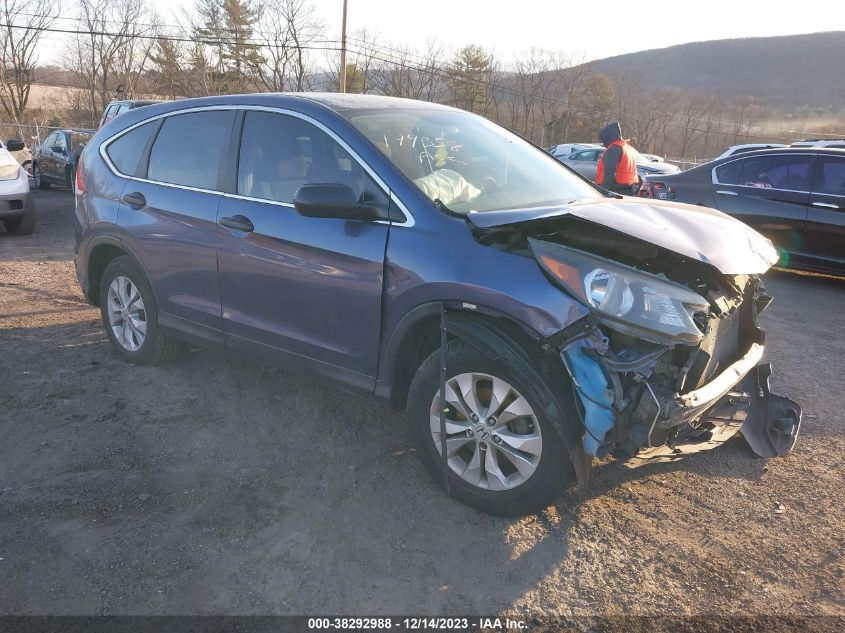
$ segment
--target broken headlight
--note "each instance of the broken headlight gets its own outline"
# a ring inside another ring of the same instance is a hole
[[[685,287],[631,267],[562,245],[529,239],[532,250],[543,268],[569,293],[596,311],[607,326],[648,341],[663,344],[682,343],[696,345],[702,340],[703,334],[692,318],[697,313],[707,313],[710,305],[705,298]]]

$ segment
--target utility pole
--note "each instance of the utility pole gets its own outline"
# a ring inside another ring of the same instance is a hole
[[[347,12],[347,0],[343,0],[342,34],[341,45],[341,55],[340,62],[341,66],[340,73],[340,84],[339,88],[341,93],[345,93],[347,86],[346,50]]]

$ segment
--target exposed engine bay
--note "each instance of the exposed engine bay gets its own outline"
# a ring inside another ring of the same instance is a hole
[[[783,455],[793,447],[799,431],[802,410],[795,402],[769,392],[770,365],[761,363],[765,335],[757,324],[757,317],[771,302],[757,274],[724,274],[714,266],[582,218],[567,216],[473,230],[478,241],[489,246],[536,258],[551,280],[592,309],[588,316],[564,329],[547,342],[558,354],[572,381],[584,426],[583,447],[586,454],[599,457],[611,454],[634,466],[655,461],[667,461],[717,446],[741,430],[755,452],[763,456]]]

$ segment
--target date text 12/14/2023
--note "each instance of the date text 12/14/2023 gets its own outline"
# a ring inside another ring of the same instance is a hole
[[[428,630],[453,631],[519,631],[526,630],[527,626],[524,620],[505,617],[421,617],[316,617],[308,619],[308,630],[375,630],[422,631]]]

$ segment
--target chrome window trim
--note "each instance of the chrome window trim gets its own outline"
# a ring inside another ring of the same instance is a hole
[[[812,152],[802,152],[774,153],[755,156],[749,156],[747,152],[742,154],[737,155],[730,160],[715,166],[711,170],[711,180],[713,185],[720,185],[736,187],[742,187],[746,189],[769,191],[778,191],[803,194],[804,193],[811,194],[810,189],[804,190],[796,190],[771,187],[765,188],[760,188],[743,185],[720,182],[716,175],[716,170],[724,166],[737,161],[755,158],[773,156],[808,156],[812,159],[816,158],[819,154]]]
[[[111,171],[117,176],[142,182],[192,191],[221,195],[225,197],[266,203],[284,207],[293,208],[294,204],[245,196],[218,191],[135,177],[120,172],[111,161],[107,153],[108,146],[127,133],[147,123],[172,116],[196,112],[222,110],[262,111],[292,116],[315,126],[331,137],[336,142],[359,164],[383,191],[396,205],[406,218],[403,222],[394,222],[386,220],[378,220],[374,223],[387,224],[397,227],[414,227],[415,219],[406,206],[368,164],[336,133],[321,122],[303,113],[279,107],[241,104],[222,104],[220,105],[202,106],[180,109],[156,115],[145,119],[111,136],[100,144],[99,153]]]

